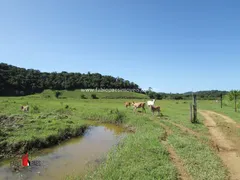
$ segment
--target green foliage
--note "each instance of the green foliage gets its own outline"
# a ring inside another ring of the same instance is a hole
[[[100,92],[96,91],[92,92],[84,92],[81,90],[75,90],[73,91],[61,91],[63,96],[67,98],[71,98],[78,99],[78,98],[85,99],[92,99],[91,94],[95,94],[99,99],[148,99],[147,95],[139,93],[133,92]],[[53,92],[52,90],[44,90],[43,94],[42,92],[41,94],[45,96],[49,95],[52,96]],[[31,96],[36,97],[39,95],[35,94],[37,95],[33,95]]]
[[[55,93],[55,97],[58,98],[59,98],[60,94],[61,95],[63,94],[59,91],[56,91]]]
[[[97,94],[91,94],[92,99],[98,99],[96,95]]]
[[[40,72],[39,70],[27,69],[21,68],[3,63],[0,63],[0,96],[20,96],[32,94],[39,93],[46,89],[57,90],[61,90],[68,89],[66,90],[85,89],[101,89],[99,88],[106,89],[134,89],[138,91],[141,90],[137,84],[121,78],[117,78],[110,76],[104,76],[98,73],[90,73],[85,74],[77,73],[70,73],[64,72],[58,73],[54,72],[50,73]]]
[[[123,121],[126,117],[126,114],[125,113],[120,111],[117,109],[113,110],[110,110],[109,113],[110,117],[112,115],[114,115],[113,119],[115,120],[115,123],[123,123]]]
[[[160,100],[163,99],[163,95],[162,97],[161,93],[157,93],[152,91],[147,91],[146,93],[149,97],[151,99],[156,99]]]
[[[33,106],[29,108],[31,108],[30,112],[31,110],[31,113],[40,113],[40,110],[38,106],[37,105],[33,105]]]
[[[30,149],[34,147],[37,148],[47,147],[57,143],[63,139],[84,132],[80,130],[86,124],[91,124],[90,120],[96,120],[100,122],[123,123],[128,127],[133,127],[135,133],[129,133],[126,137],[122,139],[118,145],[114,146],[112,150],[107,156],[106,161],[94,172],[90,172],[87,179],[119,179],[119,177],[126,179],[178,179],[177,171],[164,144],[168,143],[183,161],[183,166],[192,177],[197,180],[207,179],[211,180],[220,179],[226,179],[224,168],[218,158],[216,153],[194,136],[189,136],[188,132],[183,131],[176,127],[171,122],[177,123],[201,134],[201,138],[205,138],[208,142],[208,129],[203,124],[203,119],[200,119],[200,124],[192,124],[189,120],[189,103],[183,103],[188,101],[184,101],[178,104],[174,101],[163,100],[155,102],[162,107],[162,116],[158,118],[154,118],[148,110],[146,114],[133,113],[132,109],[126,109],[123,104],[127,100],[123,99],[101,99],[97,101],[90,99],[80,101],[74,98],[65,100],[63,104],[54,98],[50,99],[26,97],[20,98],[17,97],[13,98],[0,97],[0,104],[1,114],[5,115],[0,119],[1,127],[6,127],[1,129],[0,148],[1,149],[0,156],[4,153],[4,155]],[[41,114],[23,113],[17,116],[13,114],[20,113],[19,107],[28,101],[32,109],[32,103],[39,107],[48,107],[46,108],[41,108]],[[206,104],[201,103],[207,103],[210,108],[215,108],[221,112],[227,110],[231,113],[232,109],[227,107],[220,110],[219,104],[208,101],[198,101],[200,109],[208,109]],[[166,139],[165,143],[159,141],[165,132],[163,128],[159,125],[159,122],[169,126],[172,132]],[[237,121],[239,121],[239,113],[232,113]],[[76,97],[79,97],[79,93]]]
[[[149,97],[151,99],[165,99],[182,100],[188,100],[192,99],[192,92],[188,92],[180,94],[181,93],[160,93],[152,91],[146,91],[146,93]],[[221,93],[223,96],[227,94],[229,92],[225,91],[211,90],[209,91],[198,91],[193,93],[197,95],[197,99],[200,100],[213,100],[220,99]]]
[[[81,99],[87,99],[87,97],[83,94],[79,97],[81,97]]]
[[[238,90],[231,90],[228,94],[229,100],[232,101],[235,99],[235,96],[238,97],[240,96],[240,91]]]

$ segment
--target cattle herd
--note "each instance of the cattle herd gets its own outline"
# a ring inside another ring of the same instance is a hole
[[[145,102],[136,102],[132,101],[134,102],[125,102],[125,107],[127,108],[132,106],[134,110],[135,113],[136,111],[136,110],[141,108],[143,109],[141,110],[146,112],[145,106],[146,104]],[[157,112],[159,115],[160,111],[160,106],[157,106],[153,105],[155,104],[155,99],[151,100],[153,101],[147,101],[147,106],[148,106],[153,114],[155,113],[153,112]],[[21,106],[21,110],[25,112],[28,112],[29,110],[29,106],[27,105],[25,106]]]
[[[134,110],[135,113],[137,109],[141,108],[143,109],[141,110],[146,112],[145,106],[146,104],[145,102],[136,102],[132,101],[134,102],[125,102],[125,107],[127,108],[132,106]],[[147,101],[147,106],[149,107],[153,115],[155,111],[156,112],[159,114],[160,112],[160,106],[156,106],[154,105],[155,103],[155,99],[151,100],[153,101]]]

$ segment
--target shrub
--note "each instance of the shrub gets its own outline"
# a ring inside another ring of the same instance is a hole
[[[92,99],[98,99],[96,95],[97,94],[91,94]]]
[[[126,114],[123,112],[121,112],[117,109],[113,110],[111,110],[109,111],[109,115],[112,116],[116,124],[117,123],[123,123],[123,121],[126,117]]]
[[[81,96],[81,99],[87,99],[87,98],[83,93]]]
[[[34,113],[39,113],[40,111],[39,107],[35,105],[33,105],[31,109],[32,109],[31,112]]]
[[[59,98],[60,94],[61,95],[63,94],[59,91],[56,91],[55,93],[55,97],[58,98]]]

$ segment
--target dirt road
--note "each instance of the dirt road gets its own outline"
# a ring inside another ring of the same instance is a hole
[[[228,169],[230,174],[230,179],[233,180],[240,180],[240,156],[238,155],[238,151],[240,151],[239,147],[237,146],[227,137],[226,136],[222,130],[218,127],[216,122],[218,117],[224,119],[225,122],[228,123],[232,124],[236,124],[236,122],[230,118],[226,116],[215,112],[203,110],[198,111],[205,119],[204,123],[208,128],[213,140],[217,145],[219,148],[219,155],[222,160]]]

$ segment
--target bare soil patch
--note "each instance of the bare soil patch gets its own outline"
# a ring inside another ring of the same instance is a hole
[[[213,111],[211,111],[205,110],[204,112],[208,113],[210,115],[214,115],[222,117],[227,123],[231,123],[236,124],[236,121],[235,121],[229,117],[225,115],[218,113],[217,113]]]

